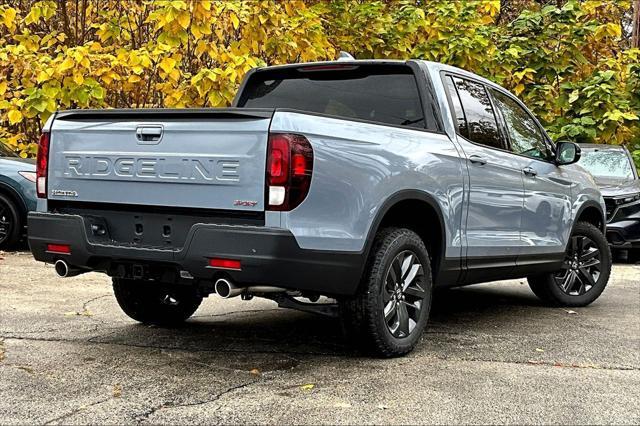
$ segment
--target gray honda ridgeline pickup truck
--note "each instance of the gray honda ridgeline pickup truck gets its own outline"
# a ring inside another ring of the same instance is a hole
[[[255,69],[246,76],[231,109],[72,110],[55,113],[44,126],[37,161],[38,211],[28,215],[29,244],[36,260],[54,264],[58,275],[67,277],[94,270],[111,275],[116,299],[127,316],[144,323],[172,325],[188,319],[207,295],[271,298],[281,306],[340,317],[348,333],[365,349],[382,356],[402,355],[413,349],[427,324],[434,289],[526,276],[533,292],[547,303],[566,306],[586,306],[601,295],[610,276],[611,256],[604,234],[605,204],[590,174],[574,163],[580,158],[580,148],[571,142],[552,143],[538,121],[516,97],[492,82],[454,67],[422,61],[339,60],[334,62],[296,64]]]

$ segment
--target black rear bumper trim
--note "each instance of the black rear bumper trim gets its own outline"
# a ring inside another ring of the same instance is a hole
[[[112,270],[112,266],[122,263],[132,263],[150,266],[157,265],[168,265],[177,271],[187,271],[197,280],[212,281],[223,274],[241,285],[272,285],[294,290],[307,291],[327,295],[351,295],[355,293],[359,282],[364,263],[363,253],[308,250],[300,248],[291,232],[281,229],[255,226],[225,225],[209,223],[195,223],[186,236],[184,247],[171,249],[100,243],[92,243],[86,234],[85,219],[79,215],[32,212],[28,214],[29,245],[36,260],[51,263],[60,259],[60,255],[47,252],[47,244],[67,244],[71,246],[71,253],[64,256],[65,261],[74,267],[105,272]],[[214,257],[240,260],[243,268],[239,271],[214,269],[209,267],[207,260]]]

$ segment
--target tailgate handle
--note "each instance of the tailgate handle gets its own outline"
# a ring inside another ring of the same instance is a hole
[[[163,127],[160,125],[153,126],[138,126],[136,130],[136,136],[138,143],[145,144],[152,144],[159,143],[162,137],[163,133]]]

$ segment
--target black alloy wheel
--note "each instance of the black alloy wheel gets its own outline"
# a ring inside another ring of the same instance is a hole
[[[426,295],[422,282],[424,278],[424,270],[416,254],[409,250],[405,250],[397,255],[388,269],[383,289],[384,317],[389,332],[396,338],[406,338],[413,332],[420,317]]]
[[[562,268],[554,277],[557,284],[563,293],[572,296],[580,296],[591,290],[596,284],[601,274],[601,254],[596,244],[591,239],[586,236],[573,236],[568,247],[567,252]]]

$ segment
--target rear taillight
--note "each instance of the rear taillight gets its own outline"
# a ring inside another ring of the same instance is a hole
[[[37,155],[36,172],[36,182],[37,196],[40,198],[47,198],[47,183],[48,163],[48,159],[50,138],[48,132],[43,132],[40,138]]]
[[[267,170],[267,198],[266,202],[267,210],[286,211],[293,210],[304,200],[308,193],[311,181],[313,166],[313,150],[308,140],[303,135],[274,133],[269,135]]]

